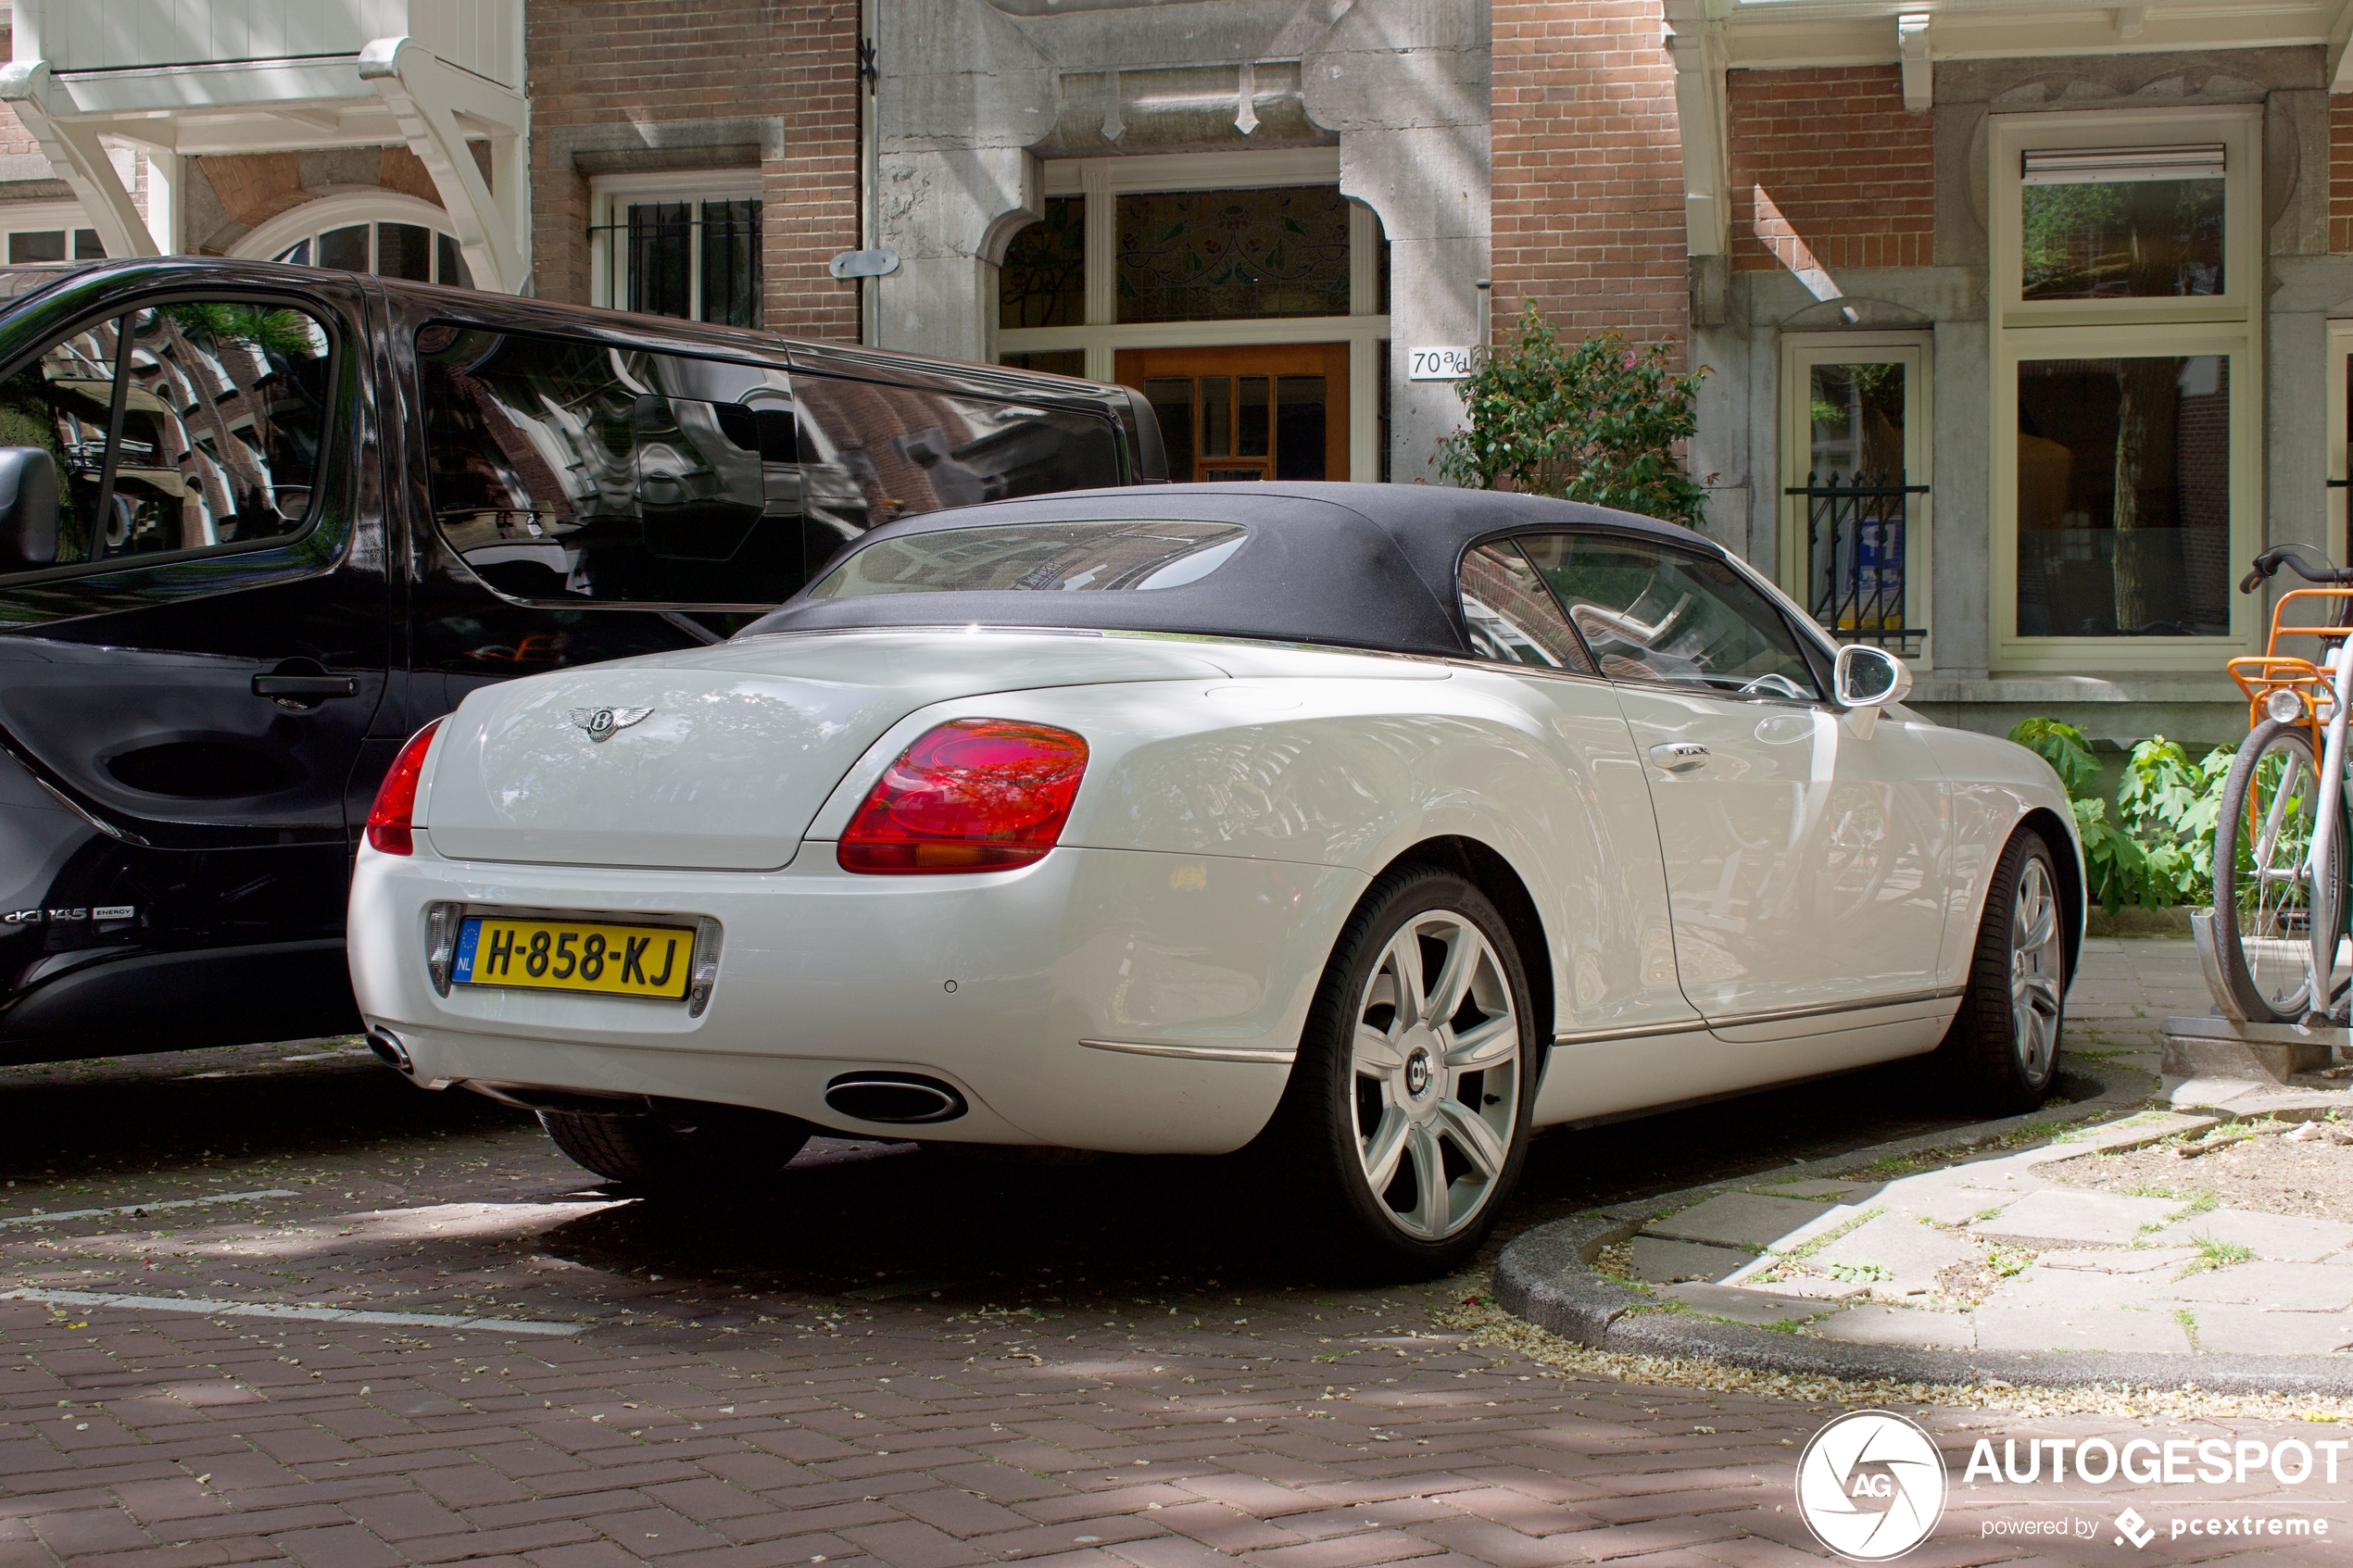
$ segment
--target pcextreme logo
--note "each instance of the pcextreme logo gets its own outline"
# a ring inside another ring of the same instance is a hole
[[[1943,1456],[1922,1428],[1902,1416],[1876,1410],[1852,1412],[1829,1423],[1808,1442],[1800,1458],[1795,1490],[1800,1514],[1815,1536],[1831,1551],[1856,1562],[1884,1562],[1905,1554],[1927,1537],[1939,1520],[1946,1502],[1947,1481]]]

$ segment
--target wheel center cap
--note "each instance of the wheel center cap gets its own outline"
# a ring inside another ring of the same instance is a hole
[[[1404,1084],[1409,1095],[1417,1098],[1428,1092],[1434,1076],[1432,1056],[1427,1048],[1416,1047],[1407,1056],[1404,1072]]]

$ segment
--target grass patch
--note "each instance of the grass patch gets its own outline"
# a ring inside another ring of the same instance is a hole
[[[2171,1315],[2174,1320],[2184,1331],[2194,1353],[2198,1350],[2198,1323],[2195,1312],[2188,1308],[2177,1309]]]
[[[2187,1264],[2177,1278],[2186,1278],[2192,1275],[2253,1261],[2256,1255],[2251,1248],[2240,1243],[2218,1241],[2210,1236],[2193,1238],[2193,1245],[2198,1248],[2200,1256]]]

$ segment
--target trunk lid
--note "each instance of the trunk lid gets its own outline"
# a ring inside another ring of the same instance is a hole
[[[1217,667],[1178,646],[1126,638],[926,632],[779,636],[529,677],[476,691],[447,721],[418,804],[418,821],[437,853],[464,859],[682,869],[768,870],[786,864],[813,816],[858,758],[906,713],[953,697],[1063,685],[1221,678]],[[609,710],[610,731],[599,741],[587,727]]]

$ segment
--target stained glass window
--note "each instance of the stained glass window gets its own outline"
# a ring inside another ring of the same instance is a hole
[[[1022,229],[1010,243],[1000,273],[1000,326],[1006,329],[1085,325],[1085,197],[1049,198],[1043,219]]]
[[[1350,307],[1348,202],[1333,186],[1302,186],[1249,190],[1126,194],[1118,199],[1117,321],[1127,322],[1346,315]]]

